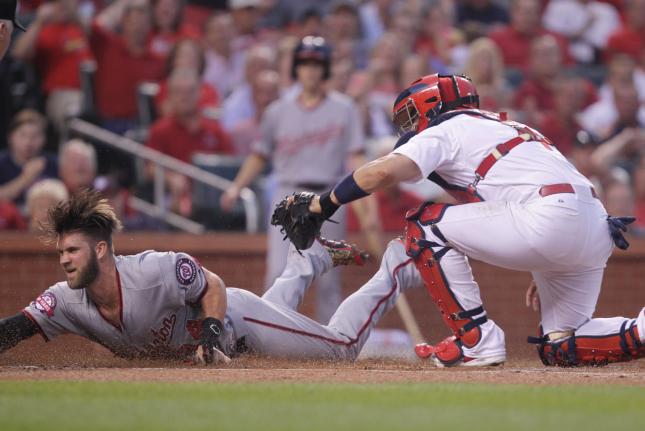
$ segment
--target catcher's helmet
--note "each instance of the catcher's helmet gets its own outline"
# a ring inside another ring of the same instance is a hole
[[[317,36],[305,36],[302,40],[296,47],[293,54],[293,61],[291,73],[293,79],[297,79],[296,70],[297,66],[304,61],[313,60],[318,61],[322,64],[324,69],[323,74],[323,79],[325,80],[329,79],[331,71],[331,48],[324,38]]]
[[[475,87],[471,80],[464,75],[446,75],[434,74],[425,76],[415,81],[399,94],[393,106],[393,122],[401,134],[412,131],[417,132],[423,131],[438,114],[459,108],[479,108],[479,98]]]

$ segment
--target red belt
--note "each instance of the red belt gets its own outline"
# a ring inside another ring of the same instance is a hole
[[[571,184],[567,183],[561,183],[559,184],[555,184],[543,186],[540,188],[539,193],[541,197],[544,197],[556,194],[567,193],[575,194],[575,189]],[[594,188],[590,187],[591,194],[594,198],[598,198]]]

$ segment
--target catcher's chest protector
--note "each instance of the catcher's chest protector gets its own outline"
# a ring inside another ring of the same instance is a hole
[[[416,209],[410,210],[406,215],[406,246],[407,254],[414,259],[415,264],[433,300],[441,312],[443,320],[465,347],[473,347],[481,340],[481,331],[479,327],[488,320],[482,306],[469,310],[465,310],[456,298],[440,266],[440,260],[451,248],[435,224],[441,219],[449,204],[435,204],[431,202],[426,202]],[[426,239],[424,226],[429,226],[435,237],[431,240]]]

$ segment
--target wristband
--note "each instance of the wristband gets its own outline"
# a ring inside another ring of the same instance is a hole
[[[335,204],[331,199],[331,190],[321,195],[319,201],[321,208],[321,214],[324,219],[327,220],[340,208],[340,205]]]
[[[211,317],[207,317],[202,320],[202,340],[207,341],[217,341],[223,333],[223,324],[219,319]]]
[[[340,204],[344,204],[360,199],[369,195],[370,194],[361,189],[358,185],[355,180],[352,173],[343,179],[334,189],[334,194],[336,198]]]

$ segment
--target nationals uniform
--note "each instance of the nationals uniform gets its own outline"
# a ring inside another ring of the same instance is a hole
[[[608,227],[606,210],[596,196],[591,183],[573,167],[553,145],[537,132],[521,124],[502,120],[496,114],[475,110],[460,110],[439,115],[429,126],[393,151],[415,161],[421,173],[418,183],[428,179],[438,183],[464,204],[451,206],[438,204],[430,205],[420,219],[408,225],[408,243],[411,230],[419,229],[424,240],[416,245],[430,249],[453,298],[466,313],[462,316],[451,316],[452,322],[473,322],[464,332],[477,325],[481,332],[476,339],[464,342],[464,354],[470,358],[505,357],[504,332],[491,320],[486,318],[477,284],[473,278],[468,257],[513,270],[530,271],[537,285],[541,304],[541,322],[544,333],[575,333],[576,337],[599,337],[615,335],[622,338],[636,327],[641,341],[645,341],[645,307],[635,319],[616,318],[592,319],[600,290],[604,268],[614,246]]]
[[[312,281],[331,269],[333,264],[328,252],[317,241],[311,249],[298,253],[291,245],[286,269],[262,298],[246,290],[227,287],[227,310],[224,322],[224,334],[221,339],[224,352],[231,357],[248,350],[263,355],[302,359],[307,358],[355,360],[371,330],[382,315],[393,307],[401,290],[424,285],[400,241],[392,241],[386,251],[379,270],[373,278],[341,304],[328,325],[324,326],[295,311]],[[190,359],[200,343],[200,299],[207,289],[202,268],[188,255],[181,253],[162,253],[147,251],[137,255],[116,257],[122,315],[122,327],[116,328],[102,317],[83,289],[71,290],[65,282],[57,283],[42,294],[24,310],[47,340],[64,333],[81,335],[106,347],[118,356],[129,358],[159,358]]]
[[[271,161],[278,186],[272,197],[271,209],[275,207],[285,196],[304,190],[319,193],[335,185],[347,171],[347,162],[349,155],[364,152],[363,134],[357,109],[349,97],[333,91],[328,93],[318,105],[312,108],[305,108],[298,100],[298,93],[287,94],[270,105],[262,118],[261,127],[261,138],[253,145],[253,151]],[[339,271],[332,271],[320,281],[317,302],[317,315],[320,320],[327,322],[341,300]],[[288,245],[278,228],[270,226],[268,233],[267,275],[266,286],[270,286],[285,266]],[[322,229],[322,235],[329,238],[345,238],[345,211],[339,211],[333,219],[339,223],[326,223]]]

